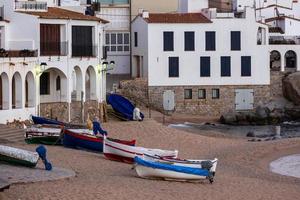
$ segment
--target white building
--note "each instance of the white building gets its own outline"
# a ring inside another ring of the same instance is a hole
[[[159,99],[163,90],[175,90],[176,109],[180,111],[186,110],[197,113],[210,112],[216,114],[223,113],[228,107],[232,110],[246,110],[251,109],[264,102],[262,94],[267,92],[270,81],[269,63],[268,42],[268,25],[256,22],[254,9],[247,8],[244,16],[236,19],[232,13],[216,13],[216,9],[203,9],[201,13],[188,13],[162,14],[145,13],[135,19],[132,25],[133,45],[133,73],[139,73],[144,77],[148,78],[149,89],[152,99]],[[202,106],[206,109],[194,109]]]
[[[80,101],[82,100],[86,112],[93,112],[89,109],[93,104],[96,110],[99,103],[105,100],[106,93],[105,86],[105,74],[102,70],[102,50],[104,34],[103,30],[104,26],[108,22],[96,17],[55,7],[50,7],[45,3],[37,1],[2,1],[1,2],[2,7],[1,36],[1,56],[0,61],[1,86],[1,98],[0,123],[16,119],[27,120],[30,114],[40,114],[46,116],[68,121],[78,121],[81,116]],[[62,3],[68,1],[59,1]]]

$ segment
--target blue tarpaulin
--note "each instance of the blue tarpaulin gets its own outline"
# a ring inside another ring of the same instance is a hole
[[[120,95],[114,94],[110,94],[108,98],[108,102],[112,107],[114,110],[115,111],[121,115],[125,118],[129,120],[133,120],[133,111],[135,107],[129,100],[124,97]],[[143,120],[144,116],[141,112],[141,117]]]

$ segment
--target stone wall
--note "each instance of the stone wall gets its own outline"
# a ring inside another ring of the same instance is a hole
[[[40,106],[40,115],[43,117],[54,119],[56,119],[60,121],[68,121],[68,119],[69,113],[68,115],[69,104],[66,102],[58,102],[54,103],[42,103]]]
[[[271,71],[271,80],[270,85],[272,100],[276,100],[274,99],[279,98],[283,97],[283,94],[282,81],[285,76],[285,73],[280,71]]]
[[[131,100],[131,101],[137,105],[147,106],[148,104],[148,83],[147,79],[141,78],[137,78],[133,80],[120,81],[120,88],[118,91],[120,94],[126,97]]]
[[[209,116],[214,117],[219,117],[221,114],[235,110],[235,89],[254,89],[254,108],[260,105],[266,104],[270,99],[270,87],[266,85],[262,85],[260,86],[183,86],[153,87],[149,87],[149,91],[151,103],[151,108],[159,110],[163,110],[162,104],[163,100],[162,98],[164,90],[173,90],[175,93],[175,112],[180,113],[189,113],[193,114]],[[192,89],[192,99],[184,99],[184,89]],[[206,89],[206,99],[198,99],[198,89]],[[220,89],[220,99],[212,99],[212,89]]]

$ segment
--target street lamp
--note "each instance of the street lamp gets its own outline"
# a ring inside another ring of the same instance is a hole
[[[106,83],[106,72],[114,69],[115,65],[115,62],[114,61],[110,61],[110,63],[106,62],[108,61],[103,61],[102,63],[97,66],[98,73],[101,79],[101,87],[102,85],[101,92],[101,98],[104,99],[106,94],[106,84],[103,83]]]
[[[36,65],[34,71],[35,71],[36,79],[36,90],[37,100],[38,112],[39,117],[40,115],[40,77],[45,70],[45,69],[47,65],[47,63],[41,63],[40,65]]]

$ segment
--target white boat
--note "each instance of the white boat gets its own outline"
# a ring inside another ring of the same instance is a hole
[[[167,160],[158,158],[154,158],[150,156],[146,156],[138,157],[138,156],[134,158],[135,164],[135,169],[139,177],[146,178],[162,179],[166,180],[187,181],[199,181],[204,179],[208,179],[211,184],[214,180],[215,172],[217,165],[218,159],[210,160],[188,160],[176,162],[176,159],[171,159]]]
[[[105,156],[105,157],[111,160],[120,161],[120,162],[133,163],[134,161],[134,157],[137,156],[141,156],[144,154],[153,155],[153,156],[157,155],[161,157],[170,157],[175,158],[179,155],[177,150],[170,150],[152,149],[141,147],[132,146],[114,142],[105,137],[104,138],[103,152]]]

